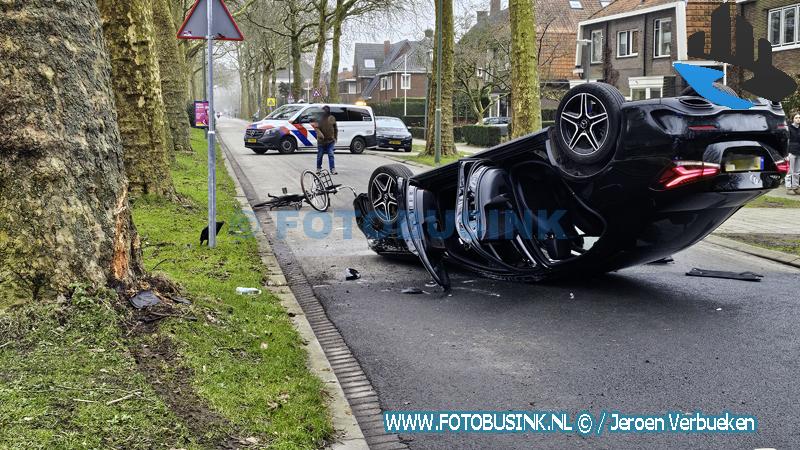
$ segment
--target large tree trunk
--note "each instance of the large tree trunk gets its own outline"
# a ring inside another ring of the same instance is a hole
[[[511,138],[519,137],[533,132],[541,128],[541,107],[536,44],[535,13],[533,0],[510,0],[509,5],[512,40],[511,45],[511,95],[512,103],[511,126]]]
[[[63,290],[72,282],[89,282],[100,286],[113,281],[130,282],[141,272],[140,244],[131,220],[120,137],[115,118],[109,59],[105,49],[98,10],[94,0],[72,0],[66,3],[47,0],[27,0],[3,4],[0,10],[0,121],[3,125],[0,134],[0,298],[23,296],[39,298],[53,290]]]
[[[302,55],[300,39],[299,37],[291,37],[292,75],[292,81],[291,92],[296,102],[300,100],[303,86],[303,78],[301,68],[301,57]]]
[[[184,55],[179,48],[178,41],[175,37],[177,32],[174,26],[169,6],[169,0],[152,0],[153,16],[154,20],[162,94],[165,107],[168,125],[167,129],[171,139],[174,152],[191,152],[189,141],[188,118],[186,110],[187,72]]]
[[[338,89],[338,76],[340,60],[340,45],[342,33],[342,23],[344,19],[343,0],[337,0],[336,11],[333,19],[332,28],[332,50],[330,76],[328,95],[329,101],[333,103],[341,102]]]
[[[438,11],[438,4],[436,14],[442,14],[442,61],[441,68],[442,72],[441,81],[441,155],[456,155],[453,133],[453,105],[454,53],[454,21],[452,0],[442,0],[442,11]],[[435,111],[437,107],[436,102],[436,72],[438,55],[434,44],[433,74],[428,92],[429,97],[428,124],[425,154],[432,156],[435,152]]]
[[[171,197],[174,193],[169,167],[169,159],[166,142],[165,113],[154,36],[153,15],[149,0],[131,0],[125,1],[97,0],[103,22],[103,29],[112,63],[112,76],[120,131],[125,152],[125,166],[132,192]]]
[[[326,20],[327,12],[327,0],[320,0],[317,36],[316,51],[314,65],[312,75],[312,88],[321,88],[320,81],[325,48],[327,40],[327,24]]]

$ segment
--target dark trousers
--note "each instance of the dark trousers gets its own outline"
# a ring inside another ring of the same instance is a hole
[[[316,165],[317,170],[321,170],[322,164],[323,155],[327,154],[328,158],[329,166],[332,171],[335,169],[334,155],[335,147],[335,142],[329,142],[331,143],[318,144],[317,156],[317,160]]]

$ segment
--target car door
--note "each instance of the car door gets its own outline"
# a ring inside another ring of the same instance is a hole
[[[338,130],[338,138],[335,146],[339,148],[344,147],[349,147],[353,137],[353,128],[351,122],[348,121],[348,116],[347,111],[344,107],[330,106],[330,114],[336,119]]]
[[[296,139],[298,143],[298,148],[316,148],[317,144],[316,133],[316,127],[322,114],[322,109],[316,106],[310,106],[304,110],[292,121],[293,129],[289,130]]]

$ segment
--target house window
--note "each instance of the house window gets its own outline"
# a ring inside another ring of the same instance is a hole
[[[662,88],[649,87],[647,88],[631,88],[631,100],[641,100],[655,98],[660,98],[662,95]]]
[[[386,83],[386,90],[390,90],[393,89],[393,77],[391,76],[387,77],[385,77]]]
[[[381,77],[380,80],[380,90],[382,91],[386,90],[387,81],[386,77]]]
[[[602,55],[603,35],[602,30],[595,30],[591,32],[591,42],[590,47],[591,63],[598,63],[602,62]]]
[[[364,67],[370,69],[374,69],[375,67],[375,63],[374,59],[365,59],[364,62]]]
[[[627,30],[625,31],[618,32],[617,39],[617,57],[629,57],[638,55],[638,30]]]
[[[800,17],[800,5],[794,5],[784,8],[772,10],[768,12],[768,38],[773,46],[779,46],[796,44],[800,43],[800,37],[798,32]]]
[[[581,0],[569,0],[569,4],[572,9],[583,9],[583,7],[580,1]]]
[[[671,55],[671,40],[672,34],[671,19],[656,19],[654,22],[654,43],[655,47],[654,52],[654,57],[666,57]]]
[[[401,77],[401,89],[404,90],[409,90],[411,87],[411,74],[402,74]]]
[[[348,85],[348,94],[356,94],[356,83],[354,82],[349,82]]]

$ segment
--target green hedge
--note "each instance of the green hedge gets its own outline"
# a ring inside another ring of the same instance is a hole
[[[403,98],[396,98],[387,103],[369,103],[369,106],[374,110],[375,115],[381,116],[404,117],[404,102]],[[405,110],[408,116],[415,116],[424,117],[425,111],[425,98],[407,98],[407,106]]]
[[[554,121],[555,117],[556,111],[555,109],[543,109],[541,112],[543,121]]]
[[[499,127],[475,125],[462,126],[461,128],[464,140],[467,144],[472,145],[486,147],[494,146],[499,144],[501,139],[501,131]]]

